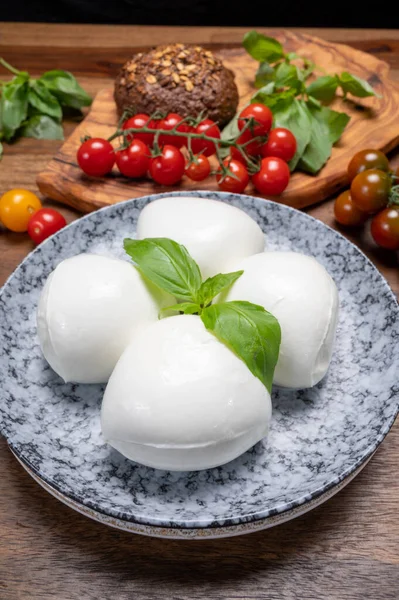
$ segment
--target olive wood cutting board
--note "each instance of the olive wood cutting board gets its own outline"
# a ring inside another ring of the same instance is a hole
[[[336,110],[346,112],[352,117],[340,140],[333,149],[331,158],[316,177],[298,172],[293,175],[286,191],[279,197],[279,201],[297,208],[302,208],[316,203],[334,194],[347,183],[346,170],[350,158],[356,151],[367,148],[374,148],[389,151],[399,143],[399,86],[389,79],[389,66],[373,56],[344,45],[331,43],[308,35],[284,31],[276,36],[288,51],[294,51],[304,57],[311,59],[329,73],[348,71],[367,80],[382,97],[361,99],[356,102],[336,98],[330,106]],[[203,182],[193,182],[186,177],[179,185],[166,188],[158,185],[149,179],[133,180],[121,176],[116,169],[109,176],[94,179],[83,174],[77,165],[76,154],[81,138],[86,134],[96,137],[108,137],[114,132],[117,121],[116,107],[113,98],[113,88],[108,88],[98,93],[87,116],[76,128],[44,170],[38,175],[37,182],[40,191],[47,196],[86,212],[124,200],[170,189],[189,190],[218,190],[215,178],[211,177]],[[241,48],[225,48],[216,53],[228,68],[234,71],[240,96],[240,105],[245,105],[254,92],[253,81],[258,64]],[[258,195],[250,183],[245,193]]]

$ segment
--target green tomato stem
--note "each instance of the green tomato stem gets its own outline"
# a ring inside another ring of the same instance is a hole
[[[2,58],[0,58],[0,63],[1,65],[12,73],[16,75],[18,75],[22,72],[15,68]]]

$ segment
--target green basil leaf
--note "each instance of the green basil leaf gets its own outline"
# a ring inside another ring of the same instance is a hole
[[[351,93],[353,96],[360,97],[376,96],[380,97],[374,90],[369,83],[365,80],[349,73],[350,72],[343,72],[339,77],[339,82],[344,94]]]
[[[263,307],[244,301],[235,301],[212,305],[203,310],[201,318],[206,328],[210,331],[222,342],[227,346],[246,364],[249,369],[265,386],[270,393],[276,364],[278,359],[281,337],[280,325],[273,315],[266,311]]]
[[[20,133],[25,137],[29,137],[39,139],[51,139],[60,140],[64,139],[63,130],[62,125],[51,117],[47,115],[34,115],[25,122]]]
[[[218,274],[205,280],[202,284],[198,292],[198,303],[202,306],[206,306],[221,292],[229,287],[242,275],[244,271],[235,272],[224,274]]]
[[[324,102],[331,102],[335,96],[337,88],[339,84],[339,79],[335,76],[326,75],[318,78],[314,81],[306,88],[306,92],[308,95],[313,97]]]
[[[238,114],[236,114],[233,118],[224,128],[221,133],[221,139],[224,140],[230,140],[234,139],[239,135],[238,122]]]
[[[345,113],[338,112],[333,110],[328,107],[322,107],[319,109],[314,110],[313,107],[309,107],[313,117],[319,121],[322,127],[323,135],[327,135],[332,145],[336,143],[340,138],[345,128],[350,120],[350,116]]]
[[[0,101],[0,113],[1,117],[0,128],[3,137],[8,141],[12,138],[21,124],[26,119],[28,104],[28,83],[25,74],[20,74],[3,86]]]
[[[39,113],[47,115],[61,121],[62,117],[62,109],[57,99],[41,81],[32,81],[29,87],[28,96],[28,103],[35,108]]]
[[[245,34],[243,41],[243,45],[246,51],[256,60],[260,62],[267,62],[272,63],[278,60],[284,56],[283,46],[275,39],[268,37],[253,30]]]
[[[284,110],[288,108],[293,102],[295,97],[295,90],[281,92],[277,93],[272,93],[269,91],[270,89],[268,85],[256,92],[251,99],[251,102],[259,102],[264,104],[270,108],[273,112],[276,110]]]
[[[198,313],[198,315],[201,311],[201,307],[198,304],[186,302],[187,303],[182,303],[173,305],[162,309],[162,313],[164,311],[179,311],[184,313],[185,314],[194,314]]]
[[[340,138],[350,118],[347,114],[338,112],[326,107],[314,107],[308,103],[307,108],[311,117],[311,136],[310,141],[298,165],[301,170],[315,175],[323,166],[330,156],[333,144]]]
[[[262,98],[264,98],[274,93],[275,89],[275,81],[274,83],[273,81],[268,83],[261,88],[260,88],[258,92],[257,91],[253,97],[252,96],[251,102],[255,102],[259,101],[262,102]]]
[[[296,89],[300,86],[300,82],[298,76],[298,71],[296,66],[289,64],[285,62],[281,62],[278,66],[276,70],[275,79],[275,84],[277,88],[284,87],[293,87]]]
[[[60,70],[53,70],[44,73],[38,81],[44,84],[58,100],[62,106],[73,107],[71,108],[80,109],[84,106],[89,106],[93,100],[78,83],[76,79],[71,73]]]
[[[200,270],[197,264],[189,254],[185,247],[167,238],[149,238],[141,240],[135,240],[127,238],[124,241],[124,249],[133,260],[142,274],[160,288],[178,298],[192,303],[196,303],[197,294],[202,282]]]
[[[311,122],[311,135],[310,140],[298,164],[298,168],[303,171],[307,172],[311,174],[316,174],[323,166],[331,155],[332,144],[328,136],[324,135],[324,131],[322,125],[319,120],[312,115]]]
[[[262,62],[259,66],[255,76],[255,87],[260,88],[273,81],[275,77],[275,71],[268,62]]]
[[[315,109],[320,109],[322,106],[321,102],[315,98],[311,96],[309,96],[307,101],[307,105],[310,107],[317,108]]]

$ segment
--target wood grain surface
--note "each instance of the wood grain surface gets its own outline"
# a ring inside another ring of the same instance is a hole
[[[13,458],[4,440],[0,440],[0,600],[144,600],[155,599],[194,600],[226,599],[255,600],[397,600],[399,585],[399,521],[397,515],[399,499],[399,426],[397,422],[377,453],[359,476],[335,497],[306,515],[270,530],[224,540],[183,542],[151,539],[120,532],[91,521],[67,508],[40,488]],[[239,42],[245,30],[238,28],[173,28],[22,24],[0,24],[0,55],[20,68],[28,68],[35,74],[51,68],[69,69],[78,75],[80,83],[92,94],[112,85],[112,78],[128,53],[152,43],[161,43],[179,40],[203,44],[214,49]],[[0,169],[0,192],[18,186],[37,191],[35,179],[60,146],[58,141],[21,140],[7,148]],[[392,78],[399,82],[399,38],[397,30],[306,30],[311,34],[334,41],[348,43],[390,63]],[[372,243],[368,232],[343,232],[370,257],[399,296],[399,254],[377,250]],[[0,286],[33,246],[26,235],[7,232],[0,228]],[[335,228],[331,200],[306,211]],[[69,222],[79,216],[78,212],[46,201],[61,210]],[[65,135],[72,132],[77,123],[66,122]],[[399,165],[399,156],[392,156],[393,164]]]
[[[281,31],[276,34],[286,50],[311,60],[328,73],[349,71],[372,83],[376,91],[381,97],[359,99],[356,103],[338,96],[331,105],[333,109],[350,115],[351,119],[340,140],[333,148],[331,158],[316,177],[300,172],[293,173],[288,187],[277,201],[298,208],[303,208],[325,199],[347,184],[347,165],[355,148],[374,148],[386,151],[393,149],[399,142],[399,86],[389,79],[389,65],[375,57],[345,45],[332,43],[300,32]],[[77,167],[76,154],[84,135],[107,138],[115,132],[118,117],[111,87],[103,90],[97,94],[89,113],[37,178],[38,187],[43,194],[85,212],[131,198],[159,192],[164,189],[149,179],[132,180],[121,176],[115,166],[112,174],[99,178],[89,178]],[[258,63],[251,58],[242,47],[219,49],[216,54],[235,75],[240,97],[240,106],[247,105],[255,91],[253,84]],[[199,183],[184,177],[181,183],[169,189],[190,190],[218,190],[215,176]],[[246,188],[246,193],[259,195],[251,184]],[[213,168],[217,168],[217,162],[214,158]]]

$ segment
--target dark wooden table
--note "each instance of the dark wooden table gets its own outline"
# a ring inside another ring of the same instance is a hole
[[[113,530],[91,521],[69,509],[42,490],[13,458],[4,440],[0,440],[0,600],[117,600],[163,598],[181,600],[201,599],[340,600],[397,600],[399,596],[399,478],[399,426],[398,422],[371,461],[357,478],[335,497],[310,513],[276,528],[241,537],[222,540],[182,542],[152,539]],[[0,54],[9,62],[34,74],[53,68],[72,70],[91,95],[110,84],[120,64],[134,51],[152,44],[178,41],[204,44],[211,48],[240,43],[245,30],[237,28],[133,27],[24,24],[0,24]],[[22,140],[7,149],[0,167],[0,194],[13,187],[23,187],[36,191],[35,177],[55,152],[59,142]],[[308,29],[309,33],[371,52],[391,65],[392,78],[399,80],[399,36],[396,30],[354,30]],[[0,286],[33,246],[26,235],[13,234],[0,228]],[[368,235],[347,234],[374,262],[399,295],[399,263],[397,254],[375,249]],[[332,200],[308,210],[310,214],[333,226]],[[60,208],[69,221],[80,216],[72,210]],[[74,122],[65,125],[66,136],[73,130]],[[392,160],[399,165],[399,155]]]

